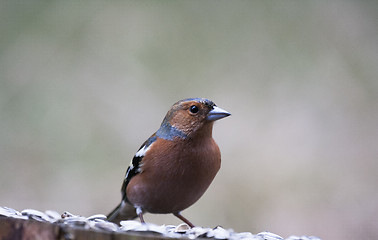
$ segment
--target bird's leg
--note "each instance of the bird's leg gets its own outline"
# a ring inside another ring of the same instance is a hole
[[[141,223],[145,224],[143,223],[145,223],[143,216],[143,212],[141,208],[142,207],[137,207],[136,210],[136,212],[140,219]]]
[[[195,226],[187,219],[183,216],[182,216],[180,212],[177,213],[174,213],[174,216],[178,217],[178,218],[187,224],[192,228]]]

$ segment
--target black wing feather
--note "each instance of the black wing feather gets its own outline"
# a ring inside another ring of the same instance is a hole
[[[138,174],[140,174],[140,168],[142,160],[144,156],[138,156],[134,155],[134,156],[129,167],[127,169],[124,180],[121,190],[122,194],[122,199],[127,202],[128,202],[128,200],[126,194],[126,189],[131,179]],[[150,138],[145,141],[143,145],[138,149],[138,151],[142,149],[142,148],[146,148],[150,146],[150,145],[157,140],[156,134],[153,134]]]

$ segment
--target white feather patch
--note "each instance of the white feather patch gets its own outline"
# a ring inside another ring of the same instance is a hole
[[[135,205],[133,206],[137,209],[136,210],[137,215],[143,214],[143,211],[141,207],[139,206]]]
[[[135,157],[144,157],[146,153],[150,148],[153,144],[152,142],[148,147],[144,146],[135,154]],[[131,171],[133,169],[134,169],[133,161],[132,159],[129,166]],[[142,164],[143,163],[139,163],[138,167],[137,172],[142,172],[141,168]]]
[[[150,147],[152,144],[151,144],[147,147],[145,146],[138,151],[135,155],[137,157],[144,157],[146,152],[147,152]]]

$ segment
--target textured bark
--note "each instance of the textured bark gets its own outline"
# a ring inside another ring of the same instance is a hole
[[[57,224],[45,222],[41,222],[34,220],[29,220],[6,217],[0,217],[0,239],[3,240],[56,240],[96,240],[132,240],[173,239],[160,236],[158,236],[148,232],[144,233],[123,233],[102,231],[90,229],[86,229],[77,227],[72,227],[61,224]]]

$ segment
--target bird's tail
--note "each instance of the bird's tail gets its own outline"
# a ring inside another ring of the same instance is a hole
[[[119,224],[120,221],[125,220],[130,220],[135,218],[139,215],[137,215],[135,207],[131,205],[131,204],[124,201],[122,201],[112,212],[108,214],[107,219],[108,217],[108,221],[113,222]]]

